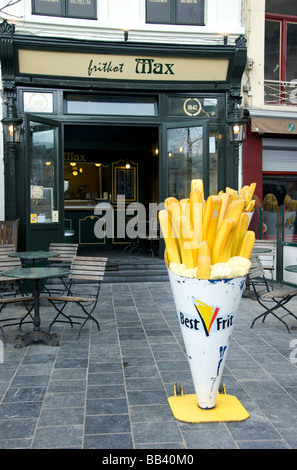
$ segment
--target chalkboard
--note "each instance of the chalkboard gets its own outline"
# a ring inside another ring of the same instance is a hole
[[[119,199],[124,199],[129,202],[137,200],[136,187],[137,182],[136,179],[136,168],[134,167],[128,169],[123,166],[115,166],[114,169],[114,187],[113,198],[115,202]]]

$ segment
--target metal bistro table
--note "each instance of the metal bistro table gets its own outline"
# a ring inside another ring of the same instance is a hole
[[[16,252],[12,252],[7,255],[10,257],[17,257],[21,259],[22,260],[32,260],[32,266],[34,267],[36,264],[36,260],[47,260],[47,258],[52,257],[58,257],[60,254],[57,252],[48,251],[44,251],[40,250],[41,251],[32,251]]]
[[[39,280],[46,278],[66,276],[70,273],[70,269],[59,267],[32,267],[28,268],[24,268],[8,270],[2,272],[2,276],[26,279],[29,279],[33,281],[34,311],[33,325],[34,325],[33,331],[25,333],[26,334],[20,336],[20,342],[16,344],[16,348],[20,348],[28,345],[31,343],[40,341],[53,346],[58,346],[59,342],[56,334],[50,334],[40,329],[40,323],[41,323],[39,310],[40,304],[40,285]]]
[[[297,273],[297,265],[289,265],[285,267],[285,270],[290,272]]]

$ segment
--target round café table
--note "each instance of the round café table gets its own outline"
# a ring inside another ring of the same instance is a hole
[[[267,253],[272,252],[272,249],[268,248],[254,247],[252,251],[252,253],[257,254],[263,253]]]
[[[26,268],[21,268],[3,271],[1,275],[8,277],[32,280],[33,284],[34,307],[33,330],[19,337],[20,342],[16,344],[16,348],[20,348],[35,342],[44,342],[49,345],[58,346],[59,342],[56,334],[50,334],[47,332],[41,330],[40,325],[41,322],[39,309],[40,305],[40,280],[45,278],[66,276],[70,273],[70,269],[59,267],[28,267]]]
[[[285,266],[285,270],[290,272],[297,273],[297,265],[287,265],[289,266]]]
[[[22,260],[32,260],[32,264],[33,268],[36,264],[36,260],[45,260],[50,257],[58,257],[60,254],[57,252],[39,250],[37,251],[32,251],[16,252],[12,252],[7,255],[10,257],[17,257],[21,259]]]

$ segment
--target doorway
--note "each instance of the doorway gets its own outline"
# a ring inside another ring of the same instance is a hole
[[[79,243],[80,248],[103,251],[110,250],[123,250],[131,243],[131,239],[125,231],[119,229],[119,220],[124,222],[125,227],[136,214],[127,214],[127,209],[130,204],[141,204],[149,218],[149,203],[159,203],[159,130],[157,126],[116,125],[85,125],[65,124],[64,129],[64,214],[65,228],[73,231],[73,242]]]

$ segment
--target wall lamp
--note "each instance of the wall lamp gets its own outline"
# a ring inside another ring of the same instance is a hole
[[[14,98],[9,98],[7,103],[7,117],[3,118],[1,122],[2,122],[4,135],[5,143],[12,144],[19,144],[20,142],[21,129],[22,119],[16,117],[14,102]]]
[[[228,124],[229,139],[231,143],[238,146],[242,144],[244,139],[244,135],[245,121],[243,120],[235,120],[233,121],[229,121]]]
[[[235,103],[232,114],[231,112],[228,121],[228,127],[229,139],[231,143],[236,146],[240,146],[243,142],[245,136],[244,134],[246,121],[243,116],[243,109],[241,108],[236,104]]]

